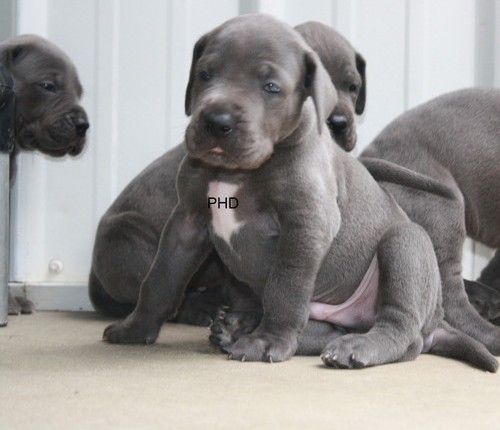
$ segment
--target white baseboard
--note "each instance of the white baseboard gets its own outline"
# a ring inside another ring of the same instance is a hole
[[[13,282],[8,285],[13,296],[23,296],[32,301],[35,305],[36,310],[65,311],[90,311],[94,310],[88,297],[88,288],[86,283],[55,283],[51,282],[31,283],[19,283]]]

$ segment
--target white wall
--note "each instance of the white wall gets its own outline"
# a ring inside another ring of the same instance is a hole
[[[19,171],[13,196],[11,279],[26,284],[28,293],[43,308],[88,308],[85,290],[95,229],[99,218],[123,187],[147,164],[166,150],[181,141],[186,123],[183,108],[183,100],[193,44],[202,33],[240,13],[258,11],[271,13],[293,25],[309,20],[317,20],[333,26],[345,35],[367,59],[368,99],[365,113],[359,122],[359,149],[363,147],[394,117],[410,107],[450,90],[478,84],[500,85],[500,0],[246,0],[142,0],[17,0],[17,33],[38,33],[57,43],[75,62],[85,89],[83,104],[90,116],[91,126],[87,150],[75,159],[54,160],[39,154],[22,154],[19,160]],[[474,244],[466,245],[464,275],[474,278],[487,260],[490,251],[475,252]],[[48,264],[53,260],[60,260],[64,267],[60,273],[50,272]]]

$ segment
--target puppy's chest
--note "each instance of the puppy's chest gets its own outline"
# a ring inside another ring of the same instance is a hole
[[[241,185],[218,181],[212,181],[208,183],[207,204],[210,211],[212,233],[222,239],[229,244],[233,235],[238,234],[239,230],[247,223],[240,208],[239,210],[241,196],[239,192]]]
[[[207,192],[207,201],[210,217],[209,228],[213,243],[221,257],[228,266],[238,266],[240,262],[245,261],[247,269],[251,270],[251,262],[257,263],[263,256],[271,253],[271,248],[275,238],[279,235],[279,227],[271,209],[263,209],[263,197],[253,192],[252,188],[244,184],[239,184],[220,181],[209,181]],[[234,267],[234,271],[238,271],[238,267]]]

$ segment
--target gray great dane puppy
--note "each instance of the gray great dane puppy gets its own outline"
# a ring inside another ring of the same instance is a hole
[[[87,129],[89,125],[86,113],[79,103],[82,93],[82,87],[75,67],[67,55],[51,42],[36,35],[24,35],[12,38],[0,43],[0,61],[12,75],[14,86],[16,111],[15,116],[15,130],[16,142],[11,163],[11,172],[15,171],[14,157],[20,150],[37,150],[50,156],[61,157],[67,154],[74,156],[78,155],[84,147]],[[9,295],[9,314],[32,313],[33,305],[29,300]]]
[[[500,89],[464,89],[438,97],[403,114],[386,127],[364,151],[360,159],[379,180],[383,181],[387,172],[393,169],[378,163],[387,160],[429,176],[457,191],[455,199],[440,199],[430,194],[414,191],[396,184],[383,183],[412,220],[424,227],[432,239],[438,260],[443,284],[443,304],[447,322],[483,343],[495,355],[500,355],[500,329],[484,320],[472,307],[467,298],[461,273],[462,247],[466,235],[493,248],[500,248],[500,167]],[[493,319],[498,318],[500,309],[499,291],[468,283],[471,300],[485,316]],[[500,256],[498,252],[479,280],[492,285],[498,285]]]
[[[326,25],[316,22],[308,22],[295,27],[312,49],[318,54],[330,76],[338,94],[338,102],[332,114],[328,117],[327,122],[336,143],[340,145],[344,150],[349,151],[353,149],[356,143],[356,129],[354,121],[354,112],[360,116],[363,112],[365,107],[367,86],[366,81],[366,63],[364,59],[341,34]]]
[[[138,298],[140,285],[153,260],[164,223],[177,203],[177,194],[175,188],[175,179],[179,165],[186,154],[185,146],[181,144],[156,160],[142,171],[120,194],[100,220],[95,241],[89,284],[89,295],[95,308],[103,314],[120,317],[128,315],[134,308]],[[346,150],[352,149],[356,142],[354,112],[361,114],[364,110],[366,95],[365,60],[341,35],[328,26],[315,22],[308,22],[295,27],[308,44],[325,58],[325,65],[338,92],[339,101],[327,121],[336,142]],[[209,326],[218,308],[225,303],[224,287],[226,280],[220,260],[214,255],[205,263],[191,282],[186,299],[177,316],[177,321]]]
[[[155,259],[142,284],[138,303],[132,314],[104,330],[104,339],[112,343],[150,343],[155,341],[165,318],[175,314],[190,278],[214,247],[231,273],[250,287],[262,300],[263,316],[258,328],[225,348],[233,359],[276,361],[286,360],[297,351],[299,336],[310,318],[331,322],[332,331],[323,349],[323,362],[334,367],[359,367],[412,359],[423,351],[464,359],[488,371],[496,371],[498,364],[483,345],[446,324],[442,317],[439,273],[431,242],[422,228],[410,222],[388,193],[383,190],[360,164],[333,143],[324,123],[337,102],[335,90],[317,55],[291,27],[265,15],[248,15],[232,19],[201,38],[195,45],[189,81],[186,92],[186,113],[193,116],[184,136],[189,155],[183,159],[177,177],[178,203],[163,230]],[[210,206],[210,199],[237,199],[238,205],[232,209]],[[333,324],[344,326],[358,332],[340,336]],[[259,55],[248,58],[242,46]]]

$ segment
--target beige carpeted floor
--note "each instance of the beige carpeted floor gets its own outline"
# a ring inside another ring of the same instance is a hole
[[[326,369],[318,357],[295,357],[284,364],[244,363],[229,361],[207,342],[208,329],[170,324],[164,327],[157,344],[150,346],[116,346],[101,342],[102,331],[109,322],[92,313],[40,312],[30,316],[11,317],[8,326],[0,329],[0,429],[196,429],[392,429],[500,429],[500,373],[488,374],[453,360],[423,355],[413,362],[352,371]]]

